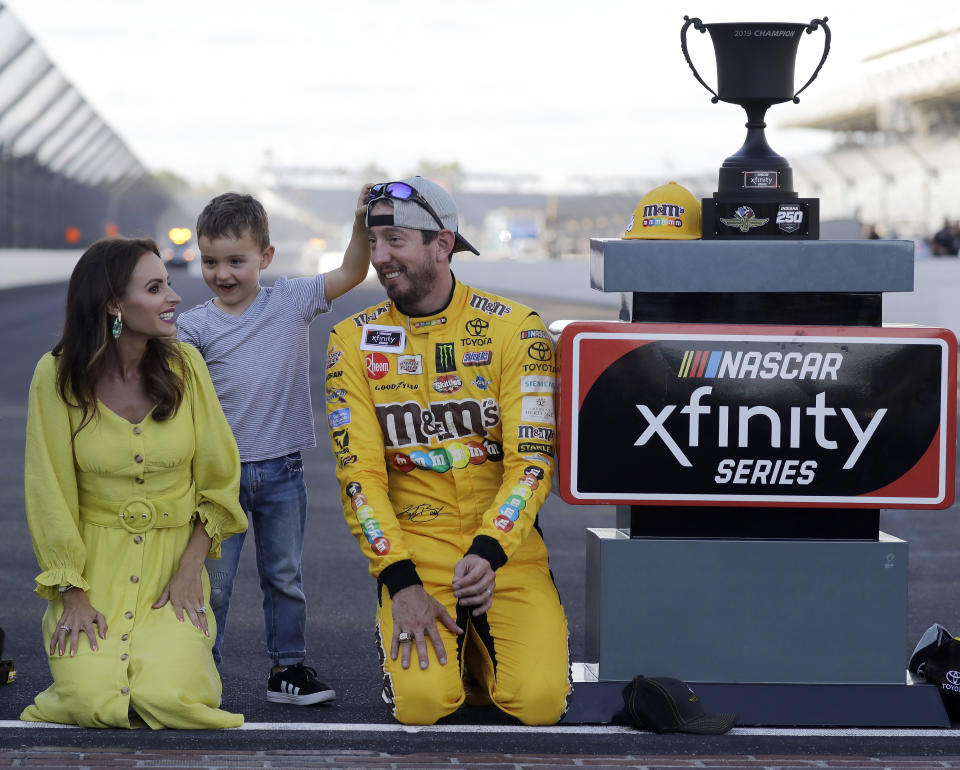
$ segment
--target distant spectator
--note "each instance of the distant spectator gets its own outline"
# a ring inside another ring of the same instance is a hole
[[[864,239],[880,239],[881,235],[877,231],[875,225],[871,224],[866,224],[863,228],[863,235]]]
[[[960,249],[960,227],[956,219],[952,222],[945,220],[943,226],[933,237],[930,242],[931,250],[934,256],[957,256]]]

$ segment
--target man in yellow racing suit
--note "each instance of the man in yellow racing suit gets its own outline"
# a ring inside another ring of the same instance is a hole
[[[536,514],[550,491],[554,446],[554,388],[557,369],[552,341],[538,315],[528,307],[457,282],[449,268],[452,251],[473,248],[457,231],[457,210],[451,197],[435,183],[419,178],[374,186],[367,217],[372,263],[390,299],[346,319],[332,330],[327,358],[326,395],[329,427],[345,516],[378,581],[377,639],[383,668],[383,696],[400,722],[427,725],[456,710],[464,701],[492,703],[527,724],[553,724],[563,715],[570,686],[566,619],[551,574]]]

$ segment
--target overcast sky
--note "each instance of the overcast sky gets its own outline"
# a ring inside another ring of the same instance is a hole
[[[827,91],[847,82],[862,57],[940,29],[960,26],[958,3],[917,0],[907,3],[830,0],[756,3],[744,12],[732,10],[738,3],[673,4],[634,0],[368,0],[163,0],[154,4],[129,0],[4,0],[57,65],[149,168],[170,170],[194,180],[209,180],[220,174],[253,181],[267,150],[281,163],[359,168],[372,161],[398,177],[422,159],[460,163],[470,172],[532,173],[549,182],[580,174],[645,176],[717,166],[742,142],[744,113],[738,106],[714,104],[686,67],[678,43],[684,12],[711,21],[807,21],[827,14],[833,35],[831,54],[818,80],[801,98],[804,104],[774,106],[768,114],[770,144],[787,157],[823,143],[818,134],[776,127]],[[814,68],[823,46],[820,31],[801,40],[797,88]],[[692,31],[694,59],[708,83],[715,84],[714,54],[706,37]]]

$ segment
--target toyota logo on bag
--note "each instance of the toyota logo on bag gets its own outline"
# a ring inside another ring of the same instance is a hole
[[[945,673],[945,677],[950,684],[956,685],[960,685],[960,672],[954,670],[950,670]]]

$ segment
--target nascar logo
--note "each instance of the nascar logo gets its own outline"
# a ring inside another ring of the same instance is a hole
[[[763,353],[757,352],[706,350],[686,350],[683,355],[677,374],[677,378],[784,379],[837,380],[837,373],[843,362],[843,354],[814,352],[806,353],[793,352],[785,354],[774,351]]]

